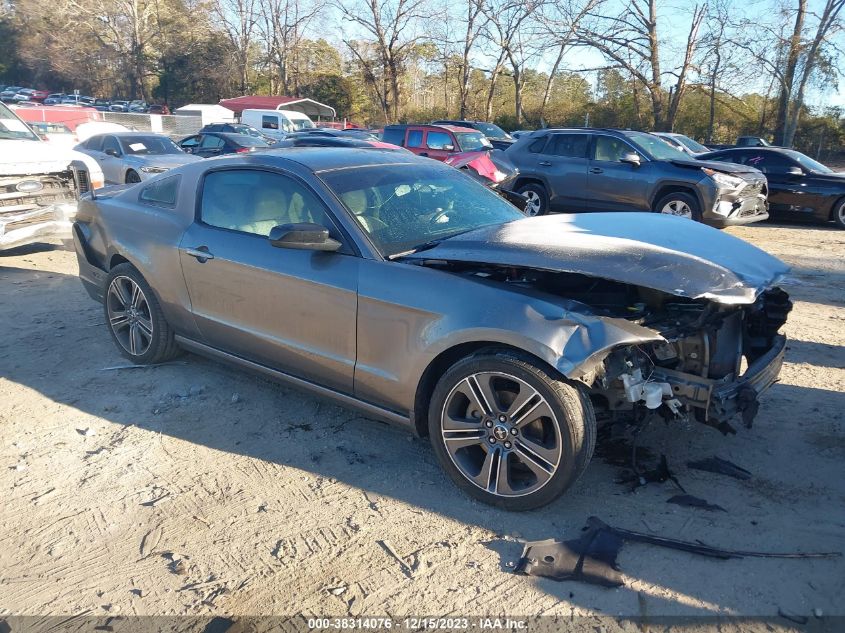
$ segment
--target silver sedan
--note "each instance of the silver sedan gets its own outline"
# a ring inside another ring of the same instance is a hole
[[[77,145],[75,149],[90,156],[96,160],[102,169],[107,184],[137,183],[175,167],[202,160],[184,152],[167,136],[159,134],[136,132],[116,132],[105,134],[98,134]]]

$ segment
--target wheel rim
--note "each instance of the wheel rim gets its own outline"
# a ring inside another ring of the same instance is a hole
[[[693,216],[691,207],[687,203],[682,200],[671,200],[662,207],[661,213],[692,219]]]
[[[845,227],[845,203],[842,203],[839,207],[837,211],[838,220],[841,225]]]
[[[452,462],[466,479],[479,488],[499,497],[516,497],[535,493],[549,483],[559,467],[562,449],[562,438],[555,414],[547,401],[539,392],[524,381],[511,375],[495,372],[479,372],[466,377],[449,392],[441,414],[441,432],[446,450]]]
[[[524,210],[527,216],[535,216],[539,214],[541,210],[542,202],[539,194],[533,191],[527,191],[522,194],[528,199]]]
[[[127,174],[126,181],[128,183],[136,183],[140,182],[140,178],[138,174],[136,172],[132,171]]]
[[[141,356],[147,352],[152,344],[153,334],[153,324],[149,304],[143,291],[137,283],[129,277],[119,276],[110,283],[107,295],[107,308],[109,325],[116,339],[126,352],[133,356]]]

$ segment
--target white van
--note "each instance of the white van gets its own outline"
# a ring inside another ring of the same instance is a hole
[[[241,123],[250,125],[268,136],[281,139],[288,133],[315,127],[311,119],[306,115],[300,112],[288,110],[254,109],[247,109],[242,112]]]

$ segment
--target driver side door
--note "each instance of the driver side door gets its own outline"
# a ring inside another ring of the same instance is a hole
[[[650,164],[635,148],[620,138],[599,134],[595,134],[593,140],[587,178],[588,183],[586,205],[588,210],[601,211],[649,211],[646,193]],[[638,167],[621,160],[624,155],[631,152],[639,154],[642,162]]]
[[[103,138],[103,145],[99,161],[107,184],[123,184],[123,172],[124,168],[123,159],[123,153],[117,138],[111,135],[108,135]]]
[[[187,230],[180,243],[180,258],[196,324],[206,345],[345,393],[352,393],[356,346],[357,285],[360,260],[346,244],[336,253],[282,248],[272,245],[267,236],[275,225],[310,221],[327,227],[332,238],[345,242],[331,214],[318,195],[299,178],[287,173],[247,168],[229,168],[208,172],[203,180],[196,220]]]

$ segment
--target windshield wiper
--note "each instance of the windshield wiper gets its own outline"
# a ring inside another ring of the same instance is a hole
[[[408,250],[386,256],[386,259],[391,261],[413,254],[423,251],[432,249],[441,243],[445,238],[442,239],[434,240],[415,246]]]

